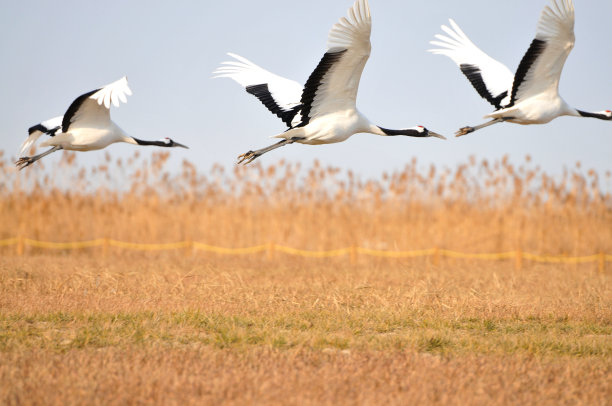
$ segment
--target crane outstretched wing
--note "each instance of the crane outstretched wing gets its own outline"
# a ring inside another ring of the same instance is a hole
[[[431,41],[431,44],[441,47],[436,49],[430,49],[429,52],[448,56],[457,64],[479,94],[497,109],[501,109],[511,90],[514,76],[510,70],[503,64],[492,58],[476,46],[453,20],[449,20],[451,28],[444,25],[440,28],[449,36],[439,34],[435,36],[438,41]]]
[[[307,125],[311,119],[341,110],[355,108],[357,95],[361,76],[371,52],[370,36],[371,30],[371,15],[367,0],[356,0],[354,4],[348,11],[348,17],[344,17],[332,27],[328,37],[327,51],[305,84],[301,99],[302,107],[292,123],[294,127]]]
[[[549,92],[558,94],[559,81],[565,63],[574,46],[575,41],[574,28],[575,17],[573,0],[552,0],[551,5],[544,8],[539,21],[536,36],[527,52],[523,58],[516,72],[512,90],[510,104],[506,107],[511,107],[517,102],[523,99]]]
[[[62,131],[67,133],[70,128],[77,128],[103,126],[107,126],[110,120],[110,107],[111,103],[116,107],[120,106],[120,102],[127,103],[127,96],[133,95],[128,85],[127,77],[124,77],[119,80],[103,87],[84,94],[75,99],[69,107],[63,117],[62,124]]]
[[[272,73],[262,68],[243,57],[232,53],[227,54],[236,60],[223,62],[221,66],[213,72],[215,78],[224,77],[232,79],[245,88],[247,92],[258,98],[267,109],[278,117],[290,127],[293,119],[300,105],[300,99],[302,92],[302,85],[292,80],[287,79]]]
[[[24,156],[37,141],[39,137],[45,134],[53,137],[59,130],[61,133],[63,116],[59,116],[42,122],[33,126],[28,129],[28,138],[25,140],[20,149],[20,156]]]

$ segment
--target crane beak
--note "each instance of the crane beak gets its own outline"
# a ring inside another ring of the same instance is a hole
[[[445,140],[446,140],[446,136],[445,138],[443,135],[430,131],[428,133],[429,138],[430,137],[434,137],[439,138]]]
[[[173,146],[175,147],[179,147],[183,148],[188,149],[190,148],[182,144],[175,142],[174,142]]]

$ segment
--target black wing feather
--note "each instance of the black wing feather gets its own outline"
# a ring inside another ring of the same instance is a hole
[[[57,131],[61,129],[61,125],[54,128],[48,128],[41,124],[36,124],[38,125],[33,126],[28,129],[28,135],[32,135],[34,132],[39,131],[52,137],[54,136]]]
[[[291,124],[293,119],[301,107],[300,104],[290,110],[286,110],[280,107],[269,90],[268,84],[250,85],[246,87],[246,91],[258,98],[267,109],[281,119],[287,126],[291,128]]]
[[[311,108],[323,79],[335,63],[336,63],[340,60],[342,56],[347,50],[343,48],[343,50],[325,53],[315,70],[312,73],[306,83],[301,98],[301,103],[302,105],[299,112],[302,120],[297,127],[303,127],[309,124]]]
[[[71,123],[73,117],[81,106],[85,101],[87,99],[91,96],[102,89],[97,89],[92,91],[91,91],[80,96],[74,100],[67,110],[63,118],[62,123],[63,133],[68,132],[69,127]]]
[[[479,67],[475,65],[467,64],[461,64],[460,68],[462,72],[468,79],[472,85],[474,87],[481,97],[488,101],[491,104],[498,110],[502,108],[501,103],[502,100],[507,97],[508,91],[503,92],[499,95],[495,96],[490,92],[485,83],[482,77],[481,71]]]
[[[531,67],[546,48],[546,41],[534,39],[531,44],[528,50],[521,61],[515,75],[510,102],[506,108],[514,106],[516,101],[517,94],[520,87],[523,83]]]

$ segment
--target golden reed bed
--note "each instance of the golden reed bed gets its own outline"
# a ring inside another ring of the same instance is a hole
[[[471,161],[454,169],[423,168],[414,160],[400,172],[387,174],[376,180],[362,180],[350,173],[314,164],[309,170],[287,163],[270,166],[237,167],[228,172],[217,166],[202,174],[186,161],[176,175],[163,169],[168,154],[158,153],[150,162],[135,156],[126,162],[114,161],[107,155],[107,163],[88,171],[74,165],[74,155],[66,154],[64,162],[55,168],[36,167],[28,171],[14,172],[6,157],[0,164],[1,181],[0,198],[0,239],[22,237],[44,241],[79,241],[109,238],[121,241],[145,243],[172,243],[180,241],[196,241],[214,246],[240,248],[272,243],[305,250],[329,250],[353,247],[378,250],[407,251],[437,248],[469,253],[520,251],[543,255],[585,256],[602,253],[612,254],[612,195],[601,191],[612,187],[610,175],[574,168],[557,177],[547,175],[528,161],[516,168],[505,160],[493,163]]]

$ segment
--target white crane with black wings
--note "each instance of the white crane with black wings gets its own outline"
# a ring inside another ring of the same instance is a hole
[[[29,136],[23,144],[20,152],[21,158],[16,162],[17,168],[22,169],[32,164],[43,157],[61,149],[76,151],[87,151],[103,149],[113,143],[122,142],[144,146],[177,147],[188,148],[168,138],[157,141],[144,141],[128,135],[110,119],[110,107],[112,103],[117,108],[121,102],[125,103],[132,93],[128,85],[127,78],[123,77],[119,80],[103,87],[86,93],[74,100],[63,116],[53,118],[31,127],[28,132]],[[24,156],[43,134],[49,137],[39,145],[42,147],[53,147],[37,156]]]
[[[314,145],[336,143],[344,141],[356,133],[371,133],[384,136],[443,137],[421,126],[398,130],[390,130],[372,124],[355,106],[360,79],[371,50],[370,38],[371,28],[371,15],[367,0],[356,0],[353,6],[348,11],[348,16],[335,24],[329,33],[327,51],[303,87],[298,83],[281,77],[261,68],[244,58],[234,54],[229,54],[237,61],[226,62],[214,72],[219,77],[228,77],[239,83],[260,100],[271,112],[277,116],[289,127],[287,131],[273,137],[283,139],[276,144],[256,151],[250,151],[238,157],[240,163],[249,163],[267,152],[288,144],[295,143]]]
[[[477,47],[454,21],[450,19],[450,28],[442,25],[442,29],[447,35],[436,35],[437,40],[430,43],[440,48],[429,50],[435,54],[446,55],[456,63],[480,95],[495,107],[496,111],[484,117],[494,119],[478,126],[461,128],[455,135],[461,136],[500,122],[508,122],[525,125],[534,124],[545,124],[560,116],[590,117],[605,120],[612,120],[612,112],[608,110],[597,112],[589,112],[578,110],[567,104],[559,94],[559,82],[564,65],[575,44],[574,27],[575,16],[573,0],[552,0],[550,5],[545,7],[540,18],[535,38],[514,74],[504,65],[489,56]]]

